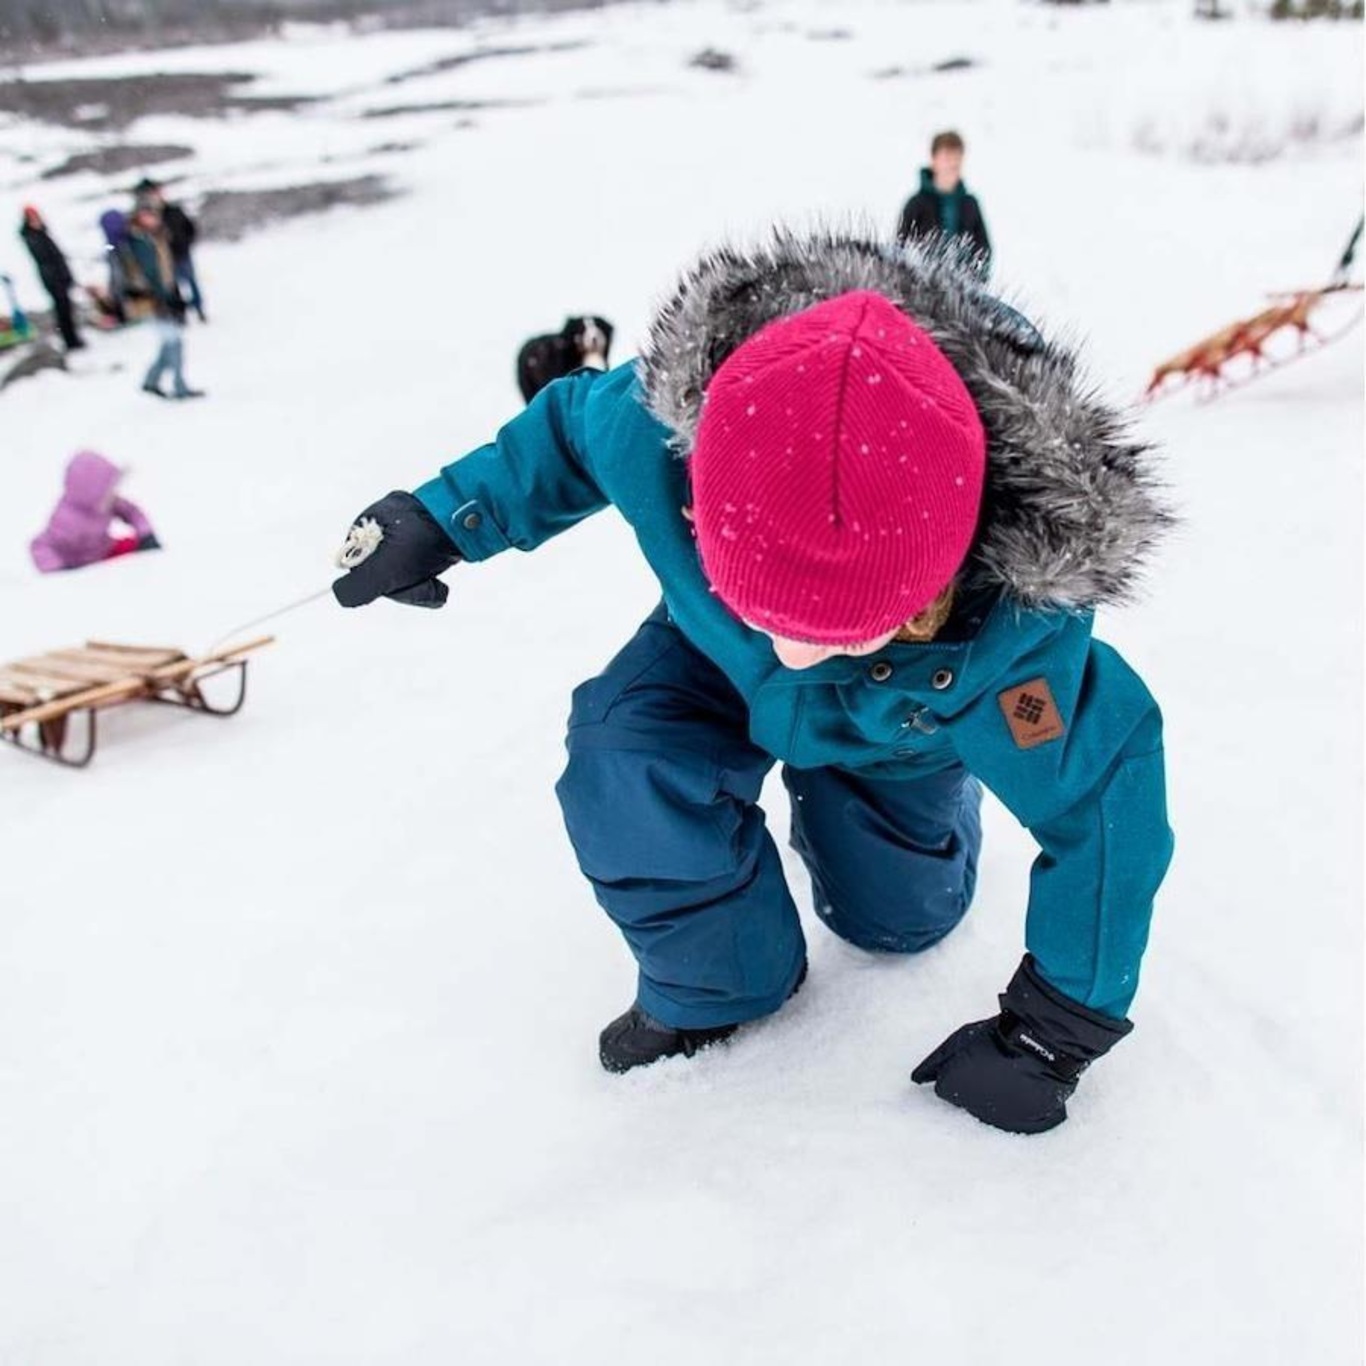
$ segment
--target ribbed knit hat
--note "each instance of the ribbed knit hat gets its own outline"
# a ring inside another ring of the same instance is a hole
[[[817,644],[855,645],[883,636],[919,613],[945,589],[967,556],[976,526],[985,470],[985,433],[964,382],[927,334],[881,294],[855,290],[770,324],[742,343],[720,367],[708,387],[690,462],[694,522],[704,570],[717,595],[736,616],[775,635]]]

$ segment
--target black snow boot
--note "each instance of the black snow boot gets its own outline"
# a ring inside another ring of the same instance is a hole
[[[681,1055],[691,1058],[698,1050],[728,1039],[739,1027],[735,1024],[706,1029],[675,1029],[656,1020],[634,1003],[629,1010],[610,1023],[600,1034],[600,1061],[605,1070],[614,1073],[623,1073],[639,1066],[645,1066],[665,1058]]]
[[[738,1024],[696,1029],[678,1029],[655,1020],[636,1003],[629,1010],[611,1022],[600,1034],[600,1061],[606,1071],[618,1074],[674,1056],[691,1057],[700,1050],[729,1039],[739,1028]],[[807,965],[804,961],[789,998],[799,991],[807,976]]]

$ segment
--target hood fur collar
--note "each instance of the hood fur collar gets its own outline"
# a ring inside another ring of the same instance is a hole
[[[972,586],[997,586],[1026,607],[1082,610],[1131,598],[1153,547],[1173,521],[1147,460],[1148,448],[1131,437],[1123,414],[1102,402],[1081,376],[1073,349],[1043,339],[1025,318],[987,293],[971,266],[949,248],[917,246],[901,249],[857,235],[825,230],[805,234],[781,229],[756,250],[725,245],[702,256],[685,274],[652,325],[638,366],[648,408],[676,434],[676,446],[685,457],[693,443],[708,381],[734,348],[769,322],[854,289],[881,292],[923,327],[955,366],[979,409],[987,437],[988,470],[978,537],[965,575]]]

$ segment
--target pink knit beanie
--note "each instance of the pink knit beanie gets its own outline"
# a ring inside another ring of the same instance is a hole
[[[985,471],[985,436],[979,415],[961,378],[924,330],[880,294],[855,290],[770,324],[739,346],[717,371],[707,389],[690,467],[695,527],[704,570],[717,595],[736,616],[775,635],[817,644],[850,645],[872,640],[906,623],[944,591],[967,555],[976,527]]]

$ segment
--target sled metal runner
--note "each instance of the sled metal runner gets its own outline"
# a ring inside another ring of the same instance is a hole
[[[175,706],[214,717],[234,716],[245,703],[248,654],[273,642],[273,637],[263,636],[192,659],[177,649],[131,646],[92,641],[82,647],[53,651],[0,666],[0,738],[21,750],[66,767],[83,768],[92,761],[97,747],[97,716],[100,711],[130,702],[143,701]],[[234,686],[227,700],[215,700],[204,694],[204,682],[228,674]]]

